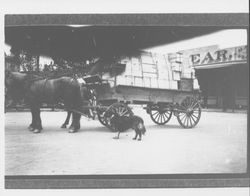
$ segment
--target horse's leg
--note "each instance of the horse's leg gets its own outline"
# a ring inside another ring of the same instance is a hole
[[[69,129],[69,133],[73,133],[80,129],[80,121],[81,115],[74,112],[72,114],[72,123]]]
[[[40,109],[37,105],[36,107],[34,107],[35,122],[35,127],[33,128],[35,128],[33,132],[36,133],[40,133],[42,129],[42,126],[40,114]]]
[[[72,112],[72,120],[71,124],[69,128],[69,133],[74,133],[75,131],[74,126],[75,128],[75,114],[76,113]]]
[[[67,128],[67,126],[69,123],[70,117],[72,113],[71,111],[67,111],[67,117],[65,121],[61,127],[62,128]]]
[[[76,113],[75,115],[76,115],[75,119],[76,117],[75,125],[75,129],[78,130],[80,129],[80,123],[81,115]]]
[[[71,112],[72,118],[71,123],[69,127],[69,130],[73,130],[74,128],[75,121],[74,112]]]
[[[32,121],[28,128],[29,131],[34,131],[35,127],[35,116],[34,112],[35,112],[32,106],[31,109]]]
[[[41,115],[40,117],[41,110],[40,112],[40,107],[38,107],[37,111],[38,115],[37,128],[41,131],[43,129],[42,126]]]

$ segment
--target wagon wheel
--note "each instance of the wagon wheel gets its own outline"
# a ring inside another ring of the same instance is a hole
[[[163,125],[167,123],[170,119],[172,115],[172,111],[171,110],[167,110],[160,107],[161,106],[155,105],[157,106],[153,106],[150,110],[150,116],[153,122],[159,125]]]
[[[130,107],[129,108],[126,104],[120,103],[115,103],[113,104],[108,108],[106,112],[107,114],[110,113],[114,114],[115,113],[119,115],[120,116],[128,116],[128,117],[132,115],[133,115],[133,113]]]
[[[100,109],[97,114],[98,119],[101,124],[107,127],[108,127],[108,123],[105,119],[104,114],[105,114],[105,110],[101,109],[103,110]]]
[[[103,113],[105,114],[101,114],[99,119],[99,115],[98,117],[100,122],[107,127],[113,131],[113,126],[110,122],[111,117],[115,114],[118,114],[120,116],[129,116],[133,115],[133,113],[131,109],[126,104],[120,103],[115,103],[108,107],[108,109]]]
[[[201,115],[201,108],[198,100],[192,97],[186,97],[182,102],[178,111],[177,119],[181,126],[185,128],[192,128],[196,126],[200,119]]]

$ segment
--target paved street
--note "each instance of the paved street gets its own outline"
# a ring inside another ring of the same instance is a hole
[[[155,125],[147,114],[140,108],[135,108],[134,113],[143,117],[146,126],[147,132],[140,142],[132,140],[134,136],[134,132],[130,131],[121,134],[119,140],[112,139],[116,134],[111,132],[97,121],[89,120],[82,117],[80,131],[74,134],[69,134],[66,129],[61,129],[60,127],[66,117],[66,112],[54,112],[46,111],[42,112],[43,131],[39,134],[34,134],[26,129],[30,123],[31,115],[29,112],[11,112],[5,114],[5,167],[6,175],[35,175],[98,174],[170,174],[203,173],[238,173],[246,171],[247,137],[247,113],[202,112],[201,119],[196,128],[190,129],[183,129],[178,123],[174,115],[169,123],[163,126]]]

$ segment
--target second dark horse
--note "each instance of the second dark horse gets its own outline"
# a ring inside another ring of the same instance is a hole
[[[78,111],[82,106],[81,92],[80,85],[76,80],[70,77],[62,77],[54,79],[49,79],[39,78],[39,76],[16,72],[6,72],[5,79],[5,87],[6,85],[8,95],[14,100],[24,98],[30,108],[32,116],[32,120],[29,126],[29,130],[35,133],[41,132],[42,128],[42,124],[40,114],[40,108],[42,103],[53,104],[60,102],[63,102],[66,110],[72,111],[73,115],[73,119],[69,131],[71,133],[75,132],[80,129],[80,121],[81,115],[73,111]]]

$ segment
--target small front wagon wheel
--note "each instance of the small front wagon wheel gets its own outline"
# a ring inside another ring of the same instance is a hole
[[[101,111],[103,112],[98,112],[97,114],[99,122],[103,125],[107,127],[108,127],[108,122],[105,120],[104,115],[105,111]]]
[[[192,128],[196,126],[200,119],[201,115],[201,108],[198,100],[192,97],[188,97],[184,99],[179,108],[178,111],[177,119],[180,125],[185,128]]]
[[[131,109],[126,104],[120,103],[115,103],[110,106],[104,111],[103,112],[98,114],[98,118],[101,123],[102,124],[111,130],[114,131],[113,126],[110,122],[110,120],[114,114],[116,114],[120,116],[125,116],[129,117],[129,116],[133,115],[133,113]]]
[[[133,115],[133,113],[131,109],[126,104],[120,103],[115,103],[113,104],[107,109],[106,113],[109,114],[107,113],[113,114],[115,113],[119,115],[120,116],[128,116],[128,117],[132,115]]]
[[[150,110],[150,114],[149,112],[151,118],[153,122],[159,125],[163,125],[167,123],[170,119],[172,115],[172,111],[170,110],[165,110],[161,108],[158,106],[152,106]]]

